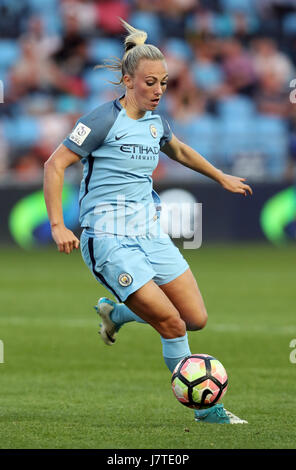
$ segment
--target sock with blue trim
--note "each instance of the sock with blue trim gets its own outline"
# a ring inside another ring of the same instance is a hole
[[[165,363],[172,373],[176,366],[181,360],[187,356],[191,355],[189,346],[187,332],[184,336],[171,339],[167,339],[162,337],[161,338],[163,349],[163,355]]]

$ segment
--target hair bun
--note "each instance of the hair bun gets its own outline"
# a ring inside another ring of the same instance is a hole
[[[131,49],[137,45],[134,43],[129,42],[129,44],[128,42],[125,46],[125,52],[127,52]]]
[[[125,21],[121,18],[119,18],[122,24],[129,34],[126,37],[124,42],[125,46],[125,52],[127,52],[134,47],[138,45],[141,45],[145,43],[147,38],[147,34],[145,31],[139,30],[130,25]]]

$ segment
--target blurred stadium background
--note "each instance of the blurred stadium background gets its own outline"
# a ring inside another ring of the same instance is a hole
[[[186,189],[200,202],[206,203],[204,230],[206,239],[260,239],[267,237],[277,242],[295,238],[296,197],[294,192],[296,151],[296,106],[294,102],[296,55],[296,6],[293,0],[46,0],[0,0],[0,78],[2,82],[2,99],[0,105],[0,182],[2,219],[0,241],[18,241],[17,237],[28,236],[23,245],[48,243],[50,235],[41,195],[35,195],[42,186],[43,164],[71,129],[78,117],[104,102],[120,95],[122,91],[108,82],[117,78],[108,70],[94,70],[94,66],[113,56],[122,57],[123,30],[116,16],[121,16],[136,27],[147,31],[149,42],[156,45],[166,54],[171,82],[159,110],[166,116],[175,134],[224,171],[246,177],[255,190],[253,201],[241,206],[242,202],[227,197],[210,181],[161,155],[160,163],[154,175],[156,190],[175,187]],[[73,202],[76,196],[75,187],[79,184],[81,173],[80,164],[67,170],[66,180],[69,184],[67,219],[73,228],[77,223],[77,208]],[[276,223],[261,214],[271,197]],[[210,223],[216,213],[220,225]],[[18,204],[17,214],[12,214]]]

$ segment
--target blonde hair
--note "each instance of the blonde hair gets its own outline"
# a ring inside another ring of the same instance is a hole
[[[105,68],[117,72],[121,72],[121,77],[119,82],[110,82],[116,85],[123,85],[123,76],[126,74],[133,76],[141,59],[154,60],[165,60],[164,56],[160,50],[156,46],[149,44],[145,44],[147,37],[147,33],[144,31],[136,29],[121,18],[119,18],[122,24],[129,34],[125,37],[124,44],[125,51],[122,59],[117,58],[104,60],[103,65],[98,65],[94,68]]]

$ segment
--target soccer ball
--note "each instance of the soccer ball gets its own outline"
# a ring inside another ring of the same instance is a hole
[[[189,408],[200,409],[208,408],[214,405],[223,397],[226,392],[228,384],[228,379],[226,371],[224,367],[218,359],[206,354],[194,354],[181,360],[174,369],[172,377],[172,390],[178,401]]]

